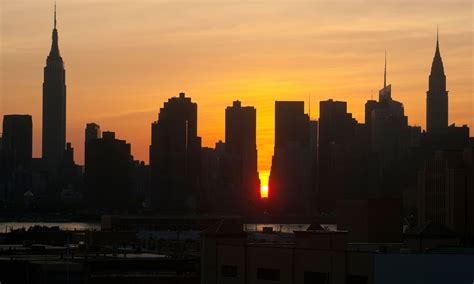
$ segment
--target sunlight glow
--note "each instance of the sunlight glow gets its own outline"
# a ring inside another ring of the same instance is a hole
[[[268,198],[269,187],[268,185],[270,172],[268,171],[261,171],[259,172],[260,184],[260,194],[261,198]]]
[[[261,195],[261,198],[268,198],[268,185],[264,185],[262,186],[261,187],[260,191]]]

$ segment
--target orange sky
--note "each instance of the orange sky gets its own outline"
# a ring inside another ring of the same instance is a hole
[[[448,81],[450,122],[473,125],[473,9],[471,1],[443,0],[382,1],[368,0],[325,1],[271,0],[246,1],[168,0],[58,0],[58,23],[60,47],[67,71],[67,139],[73,143],[77,162],[83,163],[84,126],[89,122],[96,122],[105,130],[116,131],[117,137],[132,143],[132,152],[136,159],[147,161],[151,122],[157,119],[159,109],[167,99],[183,91],[198,104],[199,122],[198,131],[204,146],[213,146],[216,141],[224,139],[224,110],[236,99],[257,108],[257,134],[260,172],[268,175],[273,151],[274,100],[308,100],[308,94],[312,99],[311,117],[318,118],[318,101],[330,98],[348,101],[348,109],[362,123],[365,101],[380,88],[383,82],[383,55],[386,48],[388,55],[388,82],[392,83],[393,97],[404,103],[410,124],[425,126],[425,97],[429,71],[435,47],[436,25],[440,26],[440,45]],[[41,156],[41,110],[43,69],[50,46],[53,1],[23,0],[2,0],[1,5],[0,60],[1,114],[22,113],[32,114],[34,121],[34,156]]]

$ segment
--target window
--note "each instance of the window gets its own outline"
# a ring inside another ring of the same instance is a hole
[[[257,271],[257,278],[258,280],[262,280],[279,281],[280,279],[280,270],[278,269],[260,268],[258,268]]]
[[[329,273],[319,272],[305,271],[304,274],[304,284],[330,284],[330,275]]]
[[[347,283],[350,284],[367,284],[368,282],[368,276],[352,275],[348,275],[347,278]]]
[[[222,277],[238,278],[237,277],[238,271],[237,266],[231,265],[222,265],[221,268],[221,273]]]

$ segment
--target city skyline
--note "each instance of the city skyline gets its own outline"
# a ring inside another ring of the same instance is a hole
[[[355,45],[350,55],[336,54],[333,66],[325,61],[318,69],[318,51],[308,57],[301,55],[294,57],[276,48],[273,52],[287,55],[279,59],[273,72],[268,67],[261,69],[263,63],[269,59],[253,61],[252,41],[243,44],[248,50],[244,66],[236,64],[244,70],[226,72],[224,81],[215,74],[229,69],[215,64],[224,59],[225,54],[208,54],[209,64],[201,62],[204,71],[211,75],[209,82],[198,84],[193,80],[205,80],[198,70],[187,70],[166,83],[166,69],[170,67],[173,75],[180,71],[172,68],[187,67],[193,69],[191,63],[185,61],[167,62],[162,56],[152,65],[152,73],[139,79],[141,67],[129,62],[123,62],[127,67],[108,75],[108,68],[119,68],[117,57],[100,58],[105,66],[95,66],[91,69],[85,69],[85,64],[76,61],[96,49],[99,53],[91,56],[92,62],[101,63],[95,56],[104,52],[113,39],[113,34],[106,33],[105,41],[96,40],[88,43],[89,52],[81,55],[73,38],[79,30],[72,31],[68,36],[68,26],[74,18],[73,4],[60,3],[58,14],[59,45],[68,71],[67,139],[77,150],[75,160],[83,165],[83,130],[86,123],[97,122],[103,130],[112,130],[132,144],[132,153],[136,159],[148,161],[148,147],[150,143],[150,123],[156,119],[158,110],[165,100],[183,90],[199,105],[198,118],[198,135],[203,138],[203,146],[213,146],[218,140],[224,140],[224,108],[237,99],[257,109],[257,146],[259,157],[259,170],[261,175],[268,174],[273,153],[274,113],[273,105],[276,100],[306,101],[311,95],[312,107],[311,119],[319,117],[317,102],[330,98],[348,102],[348,110],[359,122],[363,122],[364,110],[363,105],[381,86],[383,75],[383,50],[388,49],[388,77],[393,86],[394,96],[404,104],[410,125],[421,125],[426,130],[425,102],[428,85],[427,79],[436,43],[436,24],[428,31],[428,26],[411,30],[409,25],[403,29],[413,32],[407,45],[422,44],[424,49],[417,50],[420,54],[416,60],[406,65],[398,42],[400,38],[380,34],[386,46],[365,48],[368,54],[362,53],[363,45]],[[51,25],[51,5],[44,3],[36,8],[49,10],[34,16],[48,28],[48,32],[29,31],[39,35],[30,38],[37,50],[17,48],[28,37],[27,33],[18,38],[9,33],[16,28],[11,26],[2,33],[4,38],[15,39],[2,48],[2,59],[5,63],[1,70],[4,83],[2,89],[2,114],[16,113],[33,115],[34,143],[34,156],[40,156],[41,142],[41,103],[40,85],[34,84],[41,75],[41,68],[32,67],[44,63],[44,56],[51,43],[44,43],[50,40]],[[447,29],[454,24],[440,24],[440,47],[448,80],[447,85],[450,92],[450,114],[449,123],[472,125],[472,87],[469,83],[469,71],[462,73],[465,69],[472,66],[472,56],[461,62],[462,55],[473,48],[467,44],[457,44],[460,40],[472,39],[472,32],[463,33],[456,29]],[[197,44],[185,50],[177,50],[177,56],[189,53],[202,56],[210,51],[200,50],[205,46]],[[336,40],[337,51],[350,48],[347,43],[355,43],[353,30],[345,32],[348,37],[346,43]],[[11,65],[15,63],[25,67],[26,77],[19,85],[15,85],[21,72]],[[22,4],[4,4],[4,16],[9,8],[17,13]],[[118,76],[116,80],[124,79],[124,86],[119,86],[110,76],[114,73]],[[21,54],[30,56],[31,62],[18,61]],[[133,45],[118,46],[116,50],[121,51],[128,48],[133,52]],[[287,32],[286,36],[302,36],[294,30]],[[2,17],[4,22],[15,26],[10,17]],[[331,42],[327,35],[322,37],[321,44]],[[254,41],[253,34],[248,31],[243,34]],[[152,4],[139,2],[139,9]],[[192,40],[193,35],[189,35],[181,41]],[[314,60],[313,64],[304,62],[309,58]],[[91,5],[104,8],[91,0]],[[111,14],[124,12],[111,9]],[[222,29],[216,36],[225,36]],[[31,23],[25,23],[25,28],[31,28]],[[288,46],[288,52],[298,46]],[[310,45],[318,43],[317,39],[313,39]],[[165,67],[160,70],[160,63],[165,63]],[[152,78],[157,73],[165,76]],[[345,65],[342,59],[352,63]],[[169,9],[174,7],[161,3]],[[348,74],[344,81],[338,80]],[[252,61],[257,70],[252,70]],[[282,70],[289,65],[289,71]],[[112,97],[115,91],[119,97]],[[232,63],[236,58],[228,58]],[[142,98],[138,103],[135,97]],[[365,65],[357,66],[362,61]],[[354,56],[361,57],[355,61]],[[263,51],[256,49],[257,54]],[[163,49],[169,53],[171,49]],[[143,84],[142,89],[136,87]],[[354,68],[344,68],[348,65]],[[220,92],[225,94],[222,98]]]
[[[205,0],[70,0],[66,1],[7,0],[0,3],[0,114],[3,118],[0,143],[0,283],[185,283],[194,284],[263,283],[338,283],[342,284],[463,283],[474,280],[474,207],[474,139],[469,128],[474,125],[472,0],[258,0],[215,1]]]

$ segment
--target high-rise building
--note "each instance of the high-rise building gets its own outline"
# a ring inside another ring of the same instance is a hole
[[[294,101],[275,101],[275,144],[274,153],[269,181],[269,189],[268,198],[269,206],[274,214],[308,214],[311,206],[313,206],[311,198],[311,188],[312,182],[311,178],[312,168],[312,157],[310,144],[312,140],[311,127],[309,116],[304,113],[304,102]]]
[[[58,32],[56,26],[56,9],[55,7],[54,18],[54,26],[52,34],[52,44],[51,49],[46,61],[46,65],[44,69],[43,96],[42,151],[42,157],[46,163],[47,167],[52,168],[58,167],[62,161],[65,149],[66,143],[66,78],[63,60],[60,54],[58,44]]]
[[[201,152],[201,182],[203,193],[202,192],[203,197],[201,201],[202,212],[223,215],[228,214],[231,210],[236,208],[236,204],[235,200],[228,198],[230,197],[229,190],[227,187],[228,181],[230,178],[229,172],[226,170],[227,166],[227,161],[225,151],[225,142],[219,141],[215,144],[215,148],[202,147]]]
[[[197,136],[197,104],[192,102],[190,97],[186,97],[184,93],[180,93],[178,97],[174,97],[168,100],[160,110],[158,121],[152,123],[152,135],[150,151],[151,189],[152,203],[158,210],[163,212],[182,211],[192,211],[197,209],[200,193],[200,173],[201,138]]]
[[[146,207],[150,207],[150,198],[149,194],[150,184],[150,176],[149,169],[150,169],[149,165],[146,165],[144,161],[135,160],[133,163],[131,173],[131,191],[133,199],[137,206]]]
[[[408,151],[410,144],[411,133],[408,127],[408,119],[404,114],[404,109],[403,104],[393,99],[391,95],[391,85],[387,85],[386,59],[385,61],[384,76],[384,83],[383,87],[379,92],[379,102],[368,101],[366,104],[366,117],[370,119],[365,123],[371,127],[369,129],[371,137],[370,142],[372,152],[378,155],[379,165],[383,168],[392,163],[401,159]]]
[[[304,113],[304,102],[300,101],[275,101],[275,147],[282,148],[290,144],[296,144],[299,146],[307,146],[310,141],[310,134],[308,130],[309,116]]]
[[[474,201],[474,197],[472,180],[473,148],[471,147],[462,150],[444,150],[436,151],[433,157],[427,160],[419,172],[418,179],[418,221],[420,225],[430,221],[436,224],[440,224],[445,225],[456,232],[462,237],[474,237],[474,208],[472,205]]]
[[[3,119],[3,127],[2,150],[0,154],[0,200],[19,201],[25,192],[31,189],[31,173],[32,151],[32,117],[29,115],[5,115]]]
[[[93,140],[101,138],[101,134],[100,127],[98,124],[94,123],[87,123],[86,125],[85,132],[85,136],[84,155],[86,154],[87,150],[88,142]]]
[[[387,85],[387,57],[385,56],[383,88],[379,92],[379,97],[378,101],[370,100],[365,104],[365,124],[367,128],[368,136],[368,150],[370,154],[368,157],[368,197],[375,198],[402,198],[402,195],[407,192],[414,192],[416,179],[415,175],[401,174],[403,172],[415,172],[417,169],[408,170],[409,166],[415,167],[414,164],[407,164],[410,159],[411,150],[420,145],[421,128],[417,127],[409,127],[408,121],[403,104],[393,99],[391,85]],[[412,184],[412,187],[408,187],[407,184]],[[404,201],[409,200],[405,197]]]
[[[26,168],[30,166],[32,155],[32,117],[29,115],[5,115],[3,118],[3,131],[2,152],[10,169],[21,167]]]
[[[309,110],[308,115],[310,119],[310,124],[309,128],[310,134],[310,161],[311,165],[310,168],[311,170],[309,174],[311,179],[310,181],[308,198],[309,202],[307,210],[307,214],[316,215],[318,214],[317,207],[317,193],[319,185],[318,160],[318,130],[319,124],[317,120],[311,120],[310,112]]]
[[[444,68],[439,47],[439,39],[437,35],[435,55],[434,56],[429,77],[429,88],[427,92],[427,96],[426,105],[427,109],[426,114],[426,125],[428,133],[436,133],[443,132],[448,126],[448,92],[446,89],[446,77],[444,72]]]
[[[447,149],[454,150],[461,150],[469,145],[469,128],[467,125],[457,126],[453,123],[449,126],[448,121],[448,92],[446,89],[446,76],[444,72],[444,67],[440,52],[439,39],[437,34],[435,55],[434,56],[429,77],[429,88],[427,92],[426,103],[426,126],[427,132],[422,134],[420,141],[425,154],[431,155],[437,150],[443,150]]]
[[[234,200],[237,207],[234,212],[239,213],[249,213],[257,207],[260,198],[259,187],[259,181],[257,165],[256,126],[256,109],[250,106],[246,107],[242,107],[240,101],[234,101],[232,107],[226,107],[225,147],[226,159],[228,159],[228,171],[231,177],[230,183],[223,190],[231,191],[230,197]]]
[[[461,150],[469,145],[469,129],[468,125],[458,126],[454,124],[448,125],[448,92],[446,89],[446,76],[444,71],[444,67],[440,52],[439,39],[437,34],[435,55],[434,56],[429,77],[429,86],[426,99],[426,126],[427,132],[421,135],[421,143],[424,150],[425,154],[431,155],[437,150],[443,150],[447,149],[454,150]]]
[[[399,178],[397,174],[408,158],[411,148],[419,145],[420,141],[420,128],[408,126],[408,119],[404,112],[404,107],[402,103],[397,101],[392,98],[392,94],[391,85],[387,85],[387,61],[385,56],[384,77],[383,87],[379,92],[379,101],[369,100],[365,105],[365,123],[368,131],[370,156],[369,159],[369,180],[370,184],[369,191],[372,197],[394,197],[401,198],[401,183],[406,183],[406,180]]]
[[[73,189],[71,188],[80,184],[82,180],[82,167],[75,164],[74,159],[74,149],[70,142],[66,143],[66,148],[64,152],[64,156],[61,165],[61,186],[63,189],[66,188]]]
[[[87,142],[95,139],[99,139],[101,136],[100,126],[98,124],[94,123],[87,123],[85,131],[85,140],[86,144]]]
[[[358,153],[355,151],[357,122],[347,110],[347,102],[328,100],[320,102],[320,107],[319,130],[318,137],[319,141],[318,146],[318,159],[319,185],[317,197],[319,210],[327,212],[334,211],[336,207],[336,201],[344,198],[344,193],[358,185],[353,180],[349,179],[355,169],[360,170],[363,164],[356,165],[353,156]]]
[[[466,176],[466,195],[465,199],[466,209],[466,221],[470,222],[466,228],[466,232],[465,233],[466,237],[471,237],[471,245],[473,244],[474,230],[474,143],[465,148],[463,152],[463,157]]]
[[[131,173],[133,158],[131,155],[131,145],[123,140],[119,140],[115,138],[115,133],[105,131],[101,139],[94,139],[86,142],[85,165],[85,182],[87,187],[86,196],[87,204],[92,208],[102,210],[127,210],[132,203],[131,184]]]
[[[421,143],[423,148],[426,152],[431,154],[437,150],[449,149],[454,150],[461,150],[469,145],[470,137],[469,138],[470,128],[466,125],[458,126],[454,123],[445,128],[444,132],[439,132],[423,133],[421,136]]]

